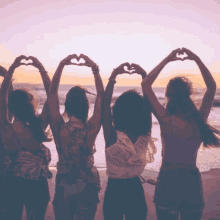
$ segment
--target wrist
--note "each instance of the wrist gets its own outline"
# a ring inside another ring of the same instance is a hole
[[[142,72],[141,75],[143,80],[147,75],[146,72]]]
[[[66,64],[61,61],[58,67],[58,68],[63,69],[65,65]]]
[[[194,61],[197,63],[201,62],[201,59],[198,57],[196,57],[195,56]]]
[[[99,74],[99,69],[98,65],[94,65],[93,67],[92,65],[92,70],[93,74]]]
[[[113,77],[111,78],[116,78],[118,74],[116,69],[113,69],[113,71],[110,77],[110,78]]]

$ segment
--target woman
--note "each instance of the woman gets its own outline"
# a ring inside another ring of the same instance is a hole
[[[220,132],[207,124],[207,119],[211,109],[216,89],[216,84],[211,74],[199,57],[186,48],[175,50],[168,56],[155,68],[145,78],[142,83],[143,90],[151,104],[153,112],[160,124],[161,129],[162,149],[162,163],[156,187],[154,201],[156,208],[157,216],[158,220],[172,219],[177,220],[180,214],[182,220],[198,220],[202,218],[203,209],[204,205],[202,185],[200,173],[196,165],[197,152],[202,142],[205,147],[212,146],[219,147],[219,139],[215,136]],[[192,94],[192,87],[190,81],[184,77],[177,77],[170,80],[167,86],[166,91],[167,104],[165,109],[158,101],[152,89],[152,85],[165,65],[172,61],[189,59],[194,60],[197,64],[201,72],[207,88],[207,90],[203,98],[201,106],[198,110],[190,97]],[[176,56],[184,53],[188,56],[182,59]]]
[[[6,149],[4,148],[4,144],[0,135],[0,219],[4,219],[4,217],[3,215],[5,211],[3,206],[4,202],[3,194],[5,174],[5,166],[4,162],[7,155]],[[7,71],[4,67],[0,66],[0,76],[5,77],[6,74],[7,76]],[[9,95],[13,90],[12,84],[11,83],[9,90]],[[12,117],[12,116],[10,113],[9,118],[10,122]],[[0,102],[0,107],[1,105],[1,101]],[[1,95],[0,98],[1,99]],[[0,108],[1,110],[1,106]]]
[[[93,155],[95,151],[93,148],[95,141],[101,127],[101,121],[102,99],[104,91],[102,81],[99,73],[99,69],[97,65],[85,55],[81,54],[78,58],[77,55],[70,55],[61,61],[53,77],[50,89],[49,99],[50,123],[54,137],[59,158],[57,170],[55,196],[53,202],[55,215],[55,219],[59,220],[63,219],[67,220],[74,219],[92,220],[94,218],[99,200],[98,194],[100,190],[100,180],[98,171],[94,166],[94,159]],[[89,103],[85,90],[78,86],[71,87],[66,96],[65,107],[65,112],[69,120],[65,123],[59,109],[58,89],[62,72],[65,65],[74,65],[70,60],[75,59],[80,60],[81,57],[86,62],[80,65],[91,67],[94,76],[97,93],[93,116],[88,120]]]
[[[26,57],[22,55],[16,58],[14,62],[10,67],[7,74],[4,78],[1,88],[2,103],[1,104],[1,136],[8,155],[8,166],[6,170],[5,186],[4,193],[6,215],[5,219],[10,220],[21,220],[24,206],[25,205],[27,213],[27,219],[30,220],[34,219],[43,220],[44,218],[48,203],[50,198],[47,180],[46,178],[51,178],[51,174],[48,169],[48,165],[50,154],[49,150],[41,143],[45,141],[50,141],[45,131],[48,124],[47,113],[47,105],[45,105],[40,116],[36,116],[36,110],[34,104],[33,96],[27,91],[19,89],[12,92],[9,97],[9,102],[8,99],[8,91],[10,86],[13,73],[16,68],[22,65],[21,60],[24,59],[28,59],[32,60],[31,66],[32,65],[39,69],[42,76],[44,76],[44,83],[47,93],[49,90],[50,80],[42,64],[35,57]],[[8,118],[8,109],[12,112],[15,120],[11,124]]]
[[[108,83],[107,87],[105,91],[103,105],[104,103],[103,125],[104,135],[106,146],[106,157],[108,181],[105,193],[103,211],[105,220],[123,220],[123,216],[125,215],[126,220],[131,220],[135,219],[142,220],[146,220],[147,216],[147,207],[143,187],[139,176],[144,170],[146,163],[153,161],[153,156],[156,152],[155,147],[150,137],[152,124],[150,107],[146,99],[133,90],[127,91],[118,97],[113,107],[113,116],[111,113],[111,102],[116,76],[125,73],[131,74],[134,70],[144,78],[146,76],[146,72],[139,66],[136,64],[123,63],[118,68],[114,69]],[[128,67],[128,71],[125,71],[124,67]]]

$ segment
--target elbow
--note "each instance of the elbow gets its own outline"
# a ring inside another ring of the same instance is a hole
[[[207,85],[207,90],[212,90],[210,91],[216,92],[217,88],[216,82],[215,81]]]

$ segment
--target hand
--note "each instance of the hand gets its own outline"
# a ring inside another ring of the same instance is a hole
[[[132,72],[127,71],[123,68],[126,66],[127,66],[128,70],[131,70],[131,65],[127,62],[125,63],[124,63],[117,67],[117,68],[113,70],[113,72],[111,73],[116,75],[125,73],[132,74]]]
[[[180,48],[177,49],[172,51],[166,58],[167,62],[170,62],[174,61],[179,60],[183,61],[183,59],[179,57],[176,56],[179,55],[180,55],[184,53]]]
[[[23,55],[19,55],[21,56],[18,56],[10,67],[11,68],[15,69],[16,68],[22,65],[26,65],[27,64],[21,63],[21,60],[26,59],[27,59],[27,57]]]
[[[146,77],[147,74],[145,70],[137,64],[132,63],[131,66],[131,68],[134,68],[131,70],[135,70],[131,72],[133,73],[136,73],[142,76],[142,78]]]
[[[25,64],[27,65],[31,65],[37,68],[38,69],[40,70],[38,71],[45,71],[45,68],[44,67],[38,59],[32,56],[28,56],[30,57],[27,57],[27,61],[28,59],[32,60],[32,63]]]
[[[185,48],[182,48],[182,52],[187,54],[187,57],[183,58],[183,60],[186,60],[187,59],[196,61],[200,59],[198,56],[191,51]]]
[[[70,55],[63,59],[60,63],[62,65],[75,65],[70,61],[73,59],[79,60],[78,56],[75,54],[71,54],[73,55]]]
[[[79,62],[80,58],[84,59],[85,61],[85,63],[80,63],[77,65],[82,66],[87,66],[93,68],[97,68],[97,64],[94,62],[87,56],[83,54],[80,54],[79,58],[78,59]]]

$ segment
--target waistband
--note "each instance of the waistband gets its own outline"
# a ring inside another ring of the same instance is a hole
[[[179,169],[177,170],[182,169],[193,170],[195,170],[193,169],[198,170],[197,166],[196,165],[192,165],[181,163],[164,162],[163,162],[160,169],[163,170],[174,170]]]

